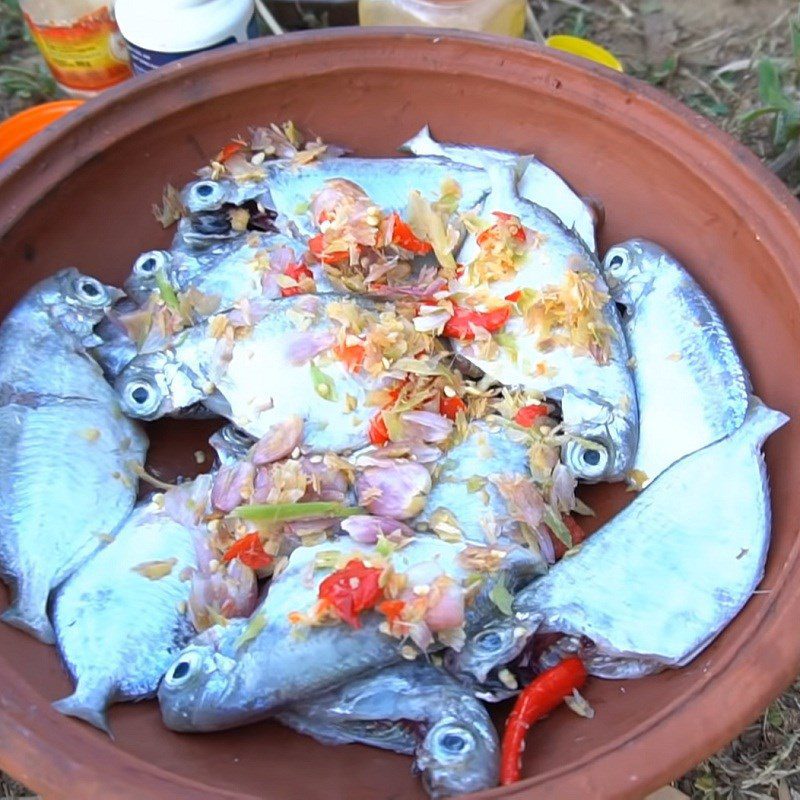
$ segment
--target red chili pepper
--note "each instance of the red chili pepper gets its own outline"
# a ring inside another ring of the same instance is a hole
[[[495,332],[501,329],[506,323],[510,315],[509,307],[501,307],[488,312],[480,312],[459,306],[454,306],[454,312],[452,317],[445,325],[443,331],[445,336],[462,340],[474,340],[473,326],[481,327],[490,332]]]
[[[224,554],[222,560],[226,563],[231,561],[236,558],[243,564],[255,570],[261,569],[269,566],[274,561],[273,557],[266,553],[258,533],[251,533],[236,541]]]
[[[390,220],[393,224],[392,243],[403,249],[418,255],[424,255],[429,254],[432,250],[431,244],[418,238],[409,225],[401,219],[397,213],[392,213]]]
[[[439,407],[439,413],[453,421],[455,420],[459,412],[466,412],[466,405],[462,399],[458,397],[452,397],[442,396]]]
[[[287,266],[283,274],[293,279],[299,284],[302,278],[307,278],[313,280],[314,276],[310,269],[304,265],[299,263],[294,263]],[[282,297],[294,296],[303,293],[302,287],[296,286],[281,288],[280,292]]]
[[[401,616],[405,608],[406,604],[403,600],[387,600],[380,603],[376,607],[379,613],[383,614],[387,619],[390,625],[394,624]]]
[[[223,147],[214,160],[220,163],[224,163],[234,155],[244,150],[247,146],[244,142],[237,140],[233,140]]]
[[[583,542],[588,538],[588,534],[571,514],[564,514],[562,517],[564,523],[571,535],[573,547]],[[556,535],[551,532],[551,538],[554,548],[555,556],[557,560],[561,559],[566,553],[568,548]]]
[[[547,406],[542,404],[532,404],[520,408],[513,420],[520,426],[528,428],[532,426],[538,418],[549,415],[549,410]]]
[[[519,780],[521,769],[521,761],[527,732],[530,725],[558,707],[565,698],[585,683],[587,673],[579,658],[569,658],[538,676],[528,685],[518,697],[512,711],[507,720],[502,742],[500,776],[501,785],[508,785]]]
[[[371,420],[368,433],[371,444],[378,446],[384,446],[390,439],[387,427],[383,419],[382,412],[378,412]]]
[[[322,233],[308,240],[308,250],[316,259],[322,263],[333,264],[344,260],[349,259],[349,253],[344,251],[337,251],[326,253],[325,250],[324,238]]]
[[[361,612],[375,607],[383,597],[379,583],[382,569],[374,567],[367,567],[360,559],[352,559],[345,567],[334,572],[321,582],[317,596],[330,605],[345,622],[355,628],[360,628],[361,624],[358,616]]]
[[[517,290],[505,296],[505,299],[510,302],[516,303],[520,298],[522,294],[522,290]]]
[[[365,355],[365,347],[359,344],[347,346],[343,344],[334,348],[334,353],[338,359],[342,361],[350,372],[356,373],[360,371]]]

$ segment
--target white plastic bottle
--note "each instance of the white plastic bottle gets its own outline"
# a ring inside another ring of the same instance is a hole
[[[118,27],[127,44],[134,73],[142,73],[187,56],[258,36],[254,0],[117,0],[115,8]]]

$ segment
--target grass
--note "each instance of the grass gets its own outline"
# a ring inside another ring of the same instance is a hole
[[[800,14],[797,3],[788,0],[608,0],[530,0],[543,34],[565,33],[588,37],[607,47],[625,63],[627,71],[671,93],[747,145],[781,177],[795,194],[800,194]],[[675,783],[676,787],[694,800],[738,800],[742,798],[800,800],[800,680],[728,746]],[[0,0],[0,117],[55,96],[56,88],[27,36],[17,0]],[[28,797],[31,793],[0,774],[0,800]]]

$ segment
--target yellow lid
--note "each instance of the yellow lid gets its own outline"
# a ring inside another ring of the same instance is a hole
[[[601,46],[589,40],[569,35],[555,35],[549,37],[546,41],[547,46],[578,56],[588,59],[620,72],[624,71],[622,64],[613,54]]]

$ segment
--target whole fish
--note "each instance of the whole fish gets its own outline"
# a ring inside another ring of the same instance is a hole
[[[378,207],[397,211],[405,209],[411,192],[415,190],[431,200],[438,197],[446,180],[456,180],[462,191],[460,209],[467,210],[478,206],[489,190],[488,175],[484,170],[444,159],[424,157],[412,159],[367,159],[347,157],[322,161],[299,167],[276,162],[262,164],[260,179],[238,182],[230,178],[200,180],[188,185],[182,195],[184,205],[192,213],[213,211],[227,205],[240,205],[249,200],[255,200],[312,236],[314,232],[307,210],[311,197],[332,179],[343,179],[357,184],[369,195]]]
[[[147,440],[138,425],[123,416],[116,395],[104,379],[101,369],[86,353],[97,341],[93,328],[122,293],[72,269],[65,269],[37,285],[23,298],[0,325],[0,497],[0,575],[12,591],[12,605],[1,615],[4,621],[29,632],[50,644],[55,636],[46,611],[49,593],[98,549],[107,538],[114,535],[133,507],[137,488],[137,475],[145,456]]]
[[[534,391],[560,403],[565,429],[577,438],[563,447],[562,458],[575,476],[588,482],[621,480],[629,470],[636,451],[638,420],[636,397],[629,364],[629,356],[616,307],[610,297],[595,258],[574,232],[565,228],[552,212],[517,196],[511,167],[492,167],[493,188],[484,205],[484,224],[489,226],[479,237],[468,237],[457,260],[466,267],[461,277],[451,282],[451,289],[464,310],[472,297],[479,312],[491,298],[503,337],[498,348],[483,336],[466,331],[452,339],[454,349],[498,383]],[[491,318],[491,313],[477,318],[476,326]]]
[[[183,573],[197,564],[192,529],[174,521],[154,502],[146,502],[136,507],[113,541],[79,569],[57,592],[53,610],[53,622],[63,660],[76,683],[74,694],[53,704],[60,712],[83,719],[109,733],[105,710],[111,703],[142,699],[153,695],[165,671],[195,632],[185,613],[191,587]]]
[[[498,782],[499,744],[496,731],[484,707],[463,686],[424,661],[394,665],[298,704],[277,716],[281,722],[326,744],[343,744],[356,742],[415,756],[415,770],[421,773],[423,784],[432,798],[448,797],[495,787]]]
[[[523,155],[508,151],[469,145],[440,143],[433,138],[427,125],[401,146],[400,150],[419,156],[433,156],[485,169],[493,163],[505,164],[513,167],[518,175],[517,190],[521,197],[550,210],[559,218],[565,227],[576,232],[590,251],[596,252],[595,220],[591,209],[557,173],[532,155]]]
[[[339,452],[368,444],[368,430],[376,409],[365,404],[369,393],[392,382],[389,346],[404,355],[409,347],[414,352],[439,346],[432,335],[416,333],[410,320],[402,318],[395,306],[379,304],[365,298],[329,294],[299,296],[267,301],[250,309],[217,316],[180,334],[170,350],[136,357],[115,382],[124,411],[135,418],[152,419],[167,415],[200,401],[253,436],[262,437],[271,425],[297,414],[305,423],[305,445],[311,450]],[[385,329],[393,344],[365,344],[365,359],[376,358],[377,374],[366,368],[354,371],[332,354],[346,330],[364,334]],[[353,327],[341,314],[361,320]]]
[[[170,251],[157,250],[145,252],[137,258],[131,275],[125,283],[125,290],[138,304],[143,304],[153,292],[158,290],[158,277],[178,292],[195,291],[218,300],[213,313],[230,310],[236,303],[246,299],[270,299],[280,297],[282,288],[277,279],[292,265],[304,265],[305,243],[282,234],[251,232],[201,251],[194,251],[183,248]],[[313,275],[316,291],[328,291],[332,290],[320,265],[306,267]]]
[[[744,421],[748,405],[749,379],[728,330],[712,302],[688,273],[670,254],[652,242],[636,239],[611,248],[604,259],[603,270],[614,301],[625,306],[622,322],[630,351],[635,363],[633,372],[640,409],[639,442],[633,466],[639,484],[654,478],[677,460],[733,433]]]
[[[374,611],[363,612],[356,627],[342,623],[318,625],[290,621],[290,616],[315,608],[321,583],[332,572],[330,567],[320,567],[320,561],[332,556],[365,559],[373,564],[379,558],[380,546],[364,546],[343,538],[331,544],[299,548],[292,553],[287,567],[272,583],[266,598],[248,622],[239,621],[207,631],[190,644],[165,675],[158,694],[166,727],[184,732],[226,729],[264,718],[328,688],[341,684],[369,670],[376,670],[419,652],[407,639],[416,635],[420,651],[429,648],[434,640],[429,631],[434,628],[442,634],[464,624],[467,638],[495,608],[491,598],[494,587],[503,580],[513,592],[518,582],[529,580],[529,558],[518,550],[456,546],[431,536],[417,536],[387,555],[393,574],[405,576],[404,596],[431,604],[420,623],[411,625],[409,635],[403,622],[400,632],[390,636],[389,619]],[[463,609],[463,589],[483,563],[483,582],[473,602]],[[419,639],[424,626],[428,639]]]
[[[514,611],[544,615],[541,630],[590,639],[593,645],[584,656],[589,671],[602,677],[632,677],[686,664],[707,646],[739,612],[762,579],[769,542],[771,518],[767,474],[761,447],[766,438],[789,419],[753,397],[744,424],[728,437],[678,461],[654,480],[633,502],[588,539],[575,556],[562,561],[515,598]]]

